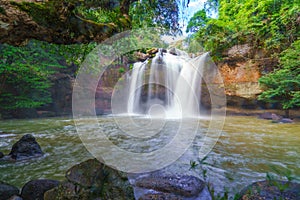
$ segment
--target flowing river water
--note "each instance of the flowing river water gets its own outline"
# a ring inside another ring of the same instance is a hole
[[[200,126],[190,146],[180,159],[162,170],[169,173],[188,174],[199,177],[212,185],[216,192],[221,193],[226,190],[230,192],[231,196],[253,182],[266,179],[266,174],[270,173],[276,178],[285,179],[290,176],[293,180],[300,183],[300,123],[288,124],[276,124],[269,121],[251,117],[231,116],[227,118],[220,137],[212,150],[199,165],[198,152],[204,133],[210,122],[206,119],[191,120],[186,126],[193,126],[193,123],[199,123]],[[9,120],[0,121],[0,152],[8,154],[13,144],[25,134],[33,134],[45,153],[44,157],[23,161],[0,163],[0,180],[20,187],[32,179],[47,178],[59,180],[64,180],[66,170],[72,166],[93,157],[85,147],[77,133],[75,124],[72,118],[49,118],[45,119]],[[170,120],[165,122],[164,130],[159,133],[157,137],[148,138],[141,144],[132,141],[126,142],[126,134],[119,129],[113,117],[98,117],[99,125],[113,143],[123,148],[139,152],[146,152],[161,148],[173,137],[178,121]],[[86,118],[81,129],[90,132],[99,128]],[[140,118],[140,122],[148,123],[150,119]],[[189,127],[183,127],[184,133],[188,135]],[[139,131],[147,135],[147,130],[139,129]],[[126,122],[126,117],[119,117]]]

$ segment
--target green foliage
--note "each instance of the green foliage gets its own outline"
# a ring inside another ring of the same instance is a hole
[[[299,35],[300,31],[299,20],[300,7],[296,0],[268,0],[264,1],[256,0],[230,0],[232,1],[222,0],[216,1],[210,0],[207,5],[207,11],[212,7],[208,5],[219,5],[218,12],[219,16],[218,19],[211,19],[197,27],[199,30],[194,36],[205,48],[207,51],[211,51],[214,56],[220,58],[223,51],[235,45],[248,43],[253,47],[257,49],[264,49],[268,54],[276,57],[279,53],[289,47],[291,43],[295,41]]]
[[[25,47],[17,47],[6,45],[1,45],[0,48],[0,99],[1,109],[5,110],[9,110],[21,108],[34,108],[51,102],[50,93],[47,89],[52,85],[49,79],[49,75],[55,72],[56,69],[62,67],[55,58],[51,56],[36,42],[31,42]]]
[[[274,165],[271,165],[269,166],[271,170],[279,176],[280,176],[280,178],[281,180],[286,179],[290,182],[294,180],[296,178],[292,176],[292,171],[290,169],[286,168],[280,168]],[[269,175],[272,179],[272,175],[269,174],[271,173],[267,173],[267,178],[268,176]]]
[[[105,0],[101,1],[91,0],[84,1],[68,0],[61,1],[55,0],[50,1],[30,2],[10,2],[23,11],[27,12],[32,18],[38,24],[51,30],[59,38],[50,40],[58,44],[63,43],[67,44],[79,42],[97,41],[101,42],[110,37],[116,33],[132,29],[136,29],[152,27],[158,27],[167,30],[164,34],[172,34],[174,35],[181,32],[179,20],[179,7],[185,7],[190,1],[174,0],[169,1],[165,0],[146,0],[142,1],[134,0],[115,0],[111,1]],[[45,37],[41,37],[42,41]],[[49,40],[46,36],[45,39]]]
[[[83,18],[88,19],[94,21],[98,23],[112,23],[117,21],[120,16],[120,11],[108,10],[101,8],[101,7],[96,9],[94,8],[86,8],[82,6],[76,8],[76,12],[82,16]]]
[[[67,65],[66,61],[70,64],[74,63],[79,65],[83,61],[86,55],[96,44],[64,45],[58,45],[35,41],[30,41],[26,46],[18,47],[12,46],[5,44],[0,44],[0,102],[1,106],[0,111],[20,109],[21,108],[35,108],[51,102],[51,98],[49,89],[51,86],[51,80],[49,79],[52,74],[57,73],[59,69],[63,68]]]
[[[276,180],[274,176],[270,173],[268,172],[266,175],[266,180],[267,180],[269,185],[272,186],[278,187],[277,188],[281,191],[279,192],[283,192],[287,189],[288,189],[290,184],[288,183],[290,182],[283,183],[282,181]]]
[[[120,67],[118,71],[121,75],[122,74],[126,71],[124,67]]]
[[[190,170],[193,169],[195,169],[198,165],[198,163],[196,161],[190,160]]]
[[[289,109],[293,108],[300,107],[300,58],[300,40],[295,41],[291,47],[281,53],[280,62],[282,68],[277,69],[273,72],[266,75],[260,78],[259,83],[264,87],[265,91],[259,96],[259,100],[261,100],[272,103],[280,103],[283,109]]]
[[[121,12],[119,8],[111,9],[110,9],[99,7],[98,8],[82,6],[78,6],[75,10],[76,16],[80,16],[82,19],[89,20],[101,24],[115,24],[119,32],[123,31],[130,27],[129,22],[130,24],[129,20],[124,17]]]
[[[222,194],[216,194],[214,187],[211,183],[208,183],[207,186],[209,192],[212,198],[212,200],[228,200],[229,198],[229,193],[228,189],[224,187],[224,193]]]
[[[198,30],[202,27],[205,27],[209,19],[206,14],[206,11],[203,9],[195,13],[193,17],[189,20],[187,27],[186,32],[195,32],[200,31]]]
[[[173,31],[176,34],[180,29],[178,21],[179,19],[179,11],[178,4],[180,3],[175,0],[168,1],[166,0],[155,0],[153,1],[136,1],[131,4],[129,13],[132,20],[132,26],[134,29],[152,27],[158,27]]]
[[[45,43],[41,43],[44,44],[43,48],[47,48],[47,52],[50,54],[56,54],[61,57],[64,58],[69,65],[72,64],[79,65],[84,61],[86,57],[97,45],[97,43],[93,42],[86,44],[78,44],[64,45],[60,45]]]
[[[6,12],[4,8],[0,6],[0,14],[4,14],[5,16]]]
[[[213,13],[218,11],[219,4],[219,0],[207,0],[204,5],[205,11],[206,9],[209,13]]]

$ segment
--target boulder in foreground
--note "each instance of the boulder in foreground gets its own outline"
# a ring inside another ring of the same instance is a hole
[[[300,184],[286,181],[271,180],[273,181],[262,181],[256,182],[247,187],[241,191],[239,196],[240,196],[239,200],[243,200],[247,199],[251,200],[258,199],[276,199],[295,200],[299,200],[300,198]]]
[[[129,182],[126,174],[113,169],[101,163],[96,159],[91,159],[74,166],[67,171],[66,176],[67,180],[59,185],[59,186],[45,193],[44,200],[63,199],[81,200],[98,199],[96,198],[104,199],[108,199],[129,200],[134,199],[133,189]]]
[[[205,182],[196,177],[188,175],[168,175],[159,173],[157,174],[151,174],[148,176],[139,178],[135,182],[135,190],[142,195],[138,197],[139,200],[162,199],[170,199],[183,200],[185,199],[210,200],[211,196],[207,190]]]
[[[53,180],[43,179],[39,179],[41,180],[34,180],[30,181],[24,185],[22,189],[21,196],[23,199],[24,200],[43,200],[44,198],[44,193],[49,190],[59,185],[59,181]]]
[[[19,189],[16,187],[0,181],[0,200],[6,200],[15,195],[18,195],[19,193]]]

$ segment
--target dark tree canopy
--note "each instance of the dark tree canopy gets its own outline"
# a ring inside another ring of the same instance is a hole
[[[163,0],[145,0],[141,1],[133,0],[116,0],[110,1],[106,0],[102,1],[92,0],[83,1],[73,0],[23,1],[12,0],[14,1],[2,0],[0,6],[0,20],[1,24],[0,29],[0,43],[8,43],[16,45],[20,45],[30,39],[35,39],[60,44],[85,43],[93,41],[100,42],[117,33],[134,28],[141,28],[147,26],[158,26],[170,29],[174,32],[179,31],[178,16],[178,4],[183,2],[174,0],[169,1]],[[184,2],[185,6],[188,3]]]

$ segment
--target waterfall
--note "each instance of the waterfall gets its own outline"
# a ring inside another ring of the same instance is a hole
[[[150,110],[157,106],[158,110],[154,113],[169,118],[175,118],[194,117],[200,115],[200,104],[201,84],[203,67],[205,64],[205,60],[207,53],[192,59],[187,54],[176,51],[176,55],[160,50],[153,59],[142,62],[135,63],[131,72],[129,79],[129,86],[127,110],[127,114],[151,114]]]
[[[128,112],[129,114],[133,114],[137,112],[139,112],[139,103],[141,95],[142,85],[143,83],[144,69],[147,63],[147,61],[143,63],[141,62],[135,63],[132,70],[132,74],[130,82],[130,88],[128,97]]]

